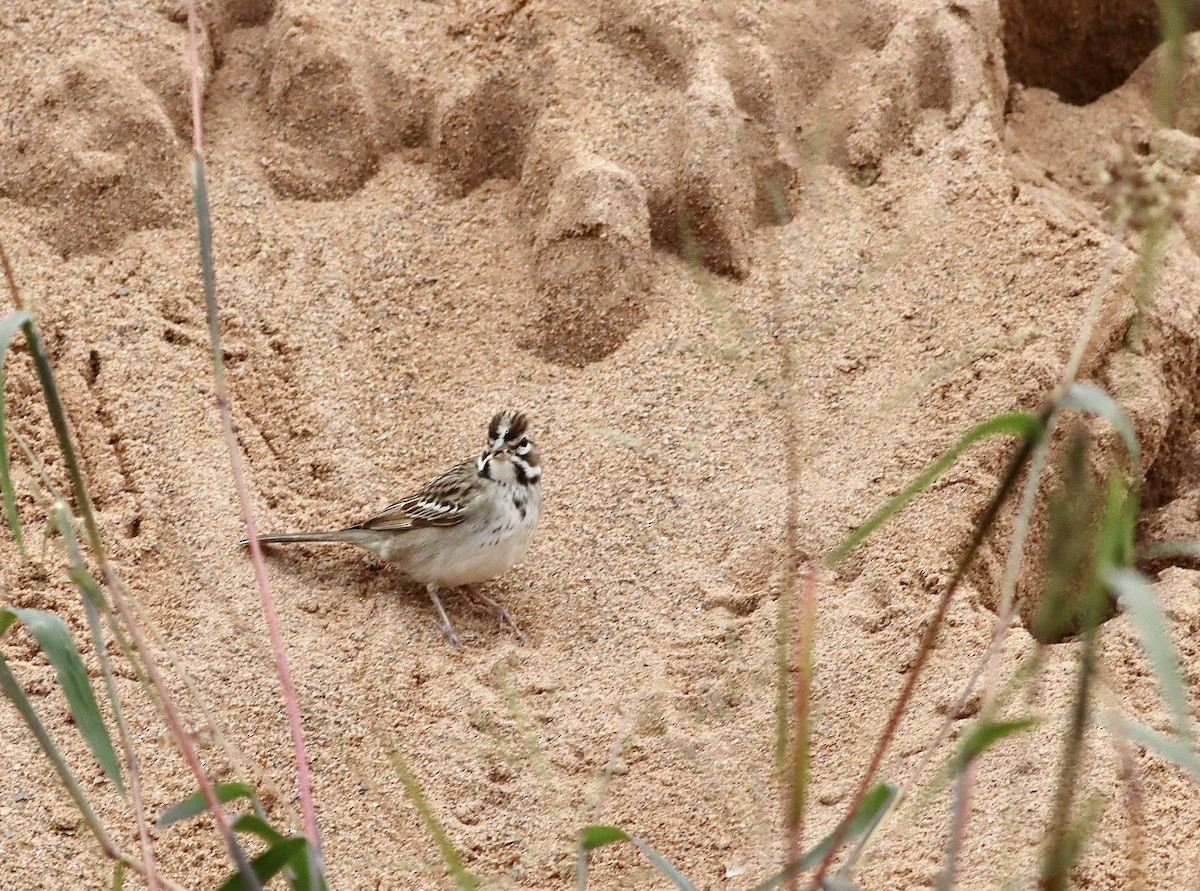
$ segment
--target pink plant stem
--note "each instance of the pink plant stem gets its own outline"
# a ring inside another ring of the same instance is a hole
[[[282,629],[274,602],[256,529],[242,462],[233,427],[217,327],[215,293],[210,259],[202,257],[206,270],[206,289],[212,339],[216,401],[221,415],[230,464],[250,548],[252,563],[286,704],[295,757],[299,799],[305,825],[305,832],[317,862],[318,871],[324,871],[319,830],[311,787],[310,771],[296,689],[291,675]],[[197,31],[198,25],[195,0],[190,0],[188,13],[192,111],[195,162],[194,175],[201,184],[204,173],[202,115],[202,78],[199,60]],[[197,205],[197,214],[207,213],[207,208]]]
[[[323,867],[319,830],[311,788],[309,765],[306,752],[305,738],[295,685],[292,679],[280,622],[274,603],[250,504],[249,492],[245,480],[240,454],[237,448],[227,397],[218,396],[228,446],[232,471],[241,505],[256,580],[260,593],[289,717],[289,723],[294,749],[300,802],[307,836],[317,857],[318,865]]]
[[[197,781],[239,872],[260,891],[261,887],[233,832],[223,805],[217,797],[214,785],[207,773],[186,727],[169,694],[169,688],[160,673],[133,614],[120,589],[121,583],[105,558],[101,555],[101,573],[114,605],[128,630],[152,684],[158,692],[164,715]]]
[[[160,886],[145,816],[145,810],[140,781],[140,773],[136,754],[130,745],[126,750],[131,798],[134,806],[136,823],[145,871],[144,876],[150,891],[158,891]]]
[[[938,637],[948,609],[977,552],[1020,472],[1025,466],[1035,443],[1031,439],[1024,439],[1016,449],[996,493],[977,522],[976,529],[960,557],[954,573],[946,587],[922,636],[905,684],[892,710],[874,751],[871,761],[852,797],[845,816],[834,831],[831,845],[810,883],[809,888],[820,888],[848,832],[855,814],[865,798],[882,764],[885,755],[896,733]],[[1049,408],[1043,410],[1040,420],[1043,428],[1049,415]]]
[[[81,473],[51,369],[38,333],[32,322],[26,322],[23,326],[48,403],[59,408],[55,421],[56,429],[72,479],[72,487],[85,524],[89,543],[97,560],[102,578],[115,608],[125,625],[141,658],[148,677],[158,695],[164,717],[187,760],[228,848],[232,860],[253,891],[263,890],[233,832],[227,816],[171,697],[169,689],[157,668],[147,643],[123,594],[121,583],[106,556]],[[26,309],[6,253],[0,243],[0,263],[16,308]]]

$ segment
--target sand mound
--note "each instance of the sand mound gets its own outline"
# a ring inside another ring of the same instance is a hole
[[[526,889],[572,882],[574,832],[588,822],[618,823],[651,843],[702,887],[750,887],[778,867],[783,808],[775,766],[776,636],[790,467],[801,498],[796,537],[805,556],[821,555],[974,423],[1012,407],[1036,408],[1058,379],[1091,293],[1111,256],[1116,264],[1083,374],[1118,398],[1138,432],[1146,475],[1143,537],[1199,537],[1200,203],[1187,189],[1200,164],[1193,87],[1200,69],[1187,61],[1171,127],[1156,119],[1158,56],[1144,4],[875,1],[867,4],[483,3],[202,2],[206,137],[224,335],[236,424],[262,528],[331,528],[367,516],[478,449],[492,411],[524,407],[546,460],[544,521],[527,560],[485,590],[512,610],[529,638],[523,647],[466,597],[444,597],[464,648],[448,650],[419,586],[355,551],[303,547],[272,555],[271,570],[304,710],[331,878],[338,887],[408,888],[443,882],[441,863],[388,758],[401,751],[471,872]],[[16,1],[1,14],[0,232],[51,348],[113,557],[247,762],[236,767],[186,706],[213,770],[254,782],[281,825],[297,825],[287,737],[213,404],[190,202],[185,15],[179,5],[101,8]],[[913,506],[820,583],[811,839],[835,825],[866,763],[938,595],[1005,465],[1001,446],[974,449]],[[111,874],[10,708],[0,706],[0,806],[13,881],[23,887],[108,888]],[[1063,724],[1049,720],[982,765],[959,887],[990,888],[1030,871],[1047,822]],[[952,749],[932,747],[946,720],[957,738],[973,711],[953,707],[991,638],[1006,552],[993,541],[959,598],[882,774],[920,794]],[[1118,142],[1132,178],[1156,169],[1186,195],[1151,305],[1140,315],[1134,301],[1139,235],[1110,245],[1112,187],[1100,175]],[[1181,773],[1140,749],[1128,755],[1142,788],[1144,869],[1163,888],[1189,882],[1200,847],[1200,801]],[[869,889],[931,886],[941,865],[951,804],[945,792],[887,822],[857,878]],[[1131,887],[1127,813],[1109,739],[1094,735],[1083,772],[1107,805],[1075,875],[1081,888]],[[31,568],[3,543],[0,578],[11,604],[59,610],[82,639],[86,626],[55,540]],[[1113,700],[1152,728],[1169,722],[1127,619],[1109,622],[1103,653]],[[152,813],[191,793],[193,783],[146,702],[131,709]],[[156,830],[163,870],[192,887],[214,887],[227,868],[214,836],[200,823]],[[1151,565],[1193,691],[1200,576],[1185,559]],[[8,636],[4,652],[75,764],[88,765],[45,662],[25,635]],[[8,418],[59,487],[64,483],[32,372],[21,354],[9,361]],[[1075,643],[1053,647],[1034,708],[1061,716],[1073,695]],[[623,888],[644,878],[638,852],[614,847],[595,854],[592,888]],[[19,506],[31,530],[42,525],[47,500],[38,472],[17,454]],[[136,849],[125,801],[97,782],[96,805],[123,848]],[[1010,672],[1034,643],[1016,628],[1002,657]],[[1096,422],[1104,455],[1119,458],[1120,442]],[[1031,616],[1036,563],[1020,593]]]

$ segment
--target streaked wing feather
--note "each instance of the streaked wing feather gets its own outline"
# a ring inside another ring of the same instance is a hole
[[[468,460],[445,472],[419,491],[386,508],[360,524],[358,528],[380,531],[399,531],[422,526],[452,526],[462,522],[467,514],[470,503],[467,493],[477,473],[475,460]]]

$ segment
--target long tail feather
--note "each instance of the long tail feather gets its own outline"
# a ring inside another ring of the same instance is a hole
[[[272,534],[259,536],[259,541],[264,544],[285,543],[345,543],[360,544],[363,538],[362,530],[352,529],[342,530],[304,533]],[[248,545],[248,539],[244,538],[239,541],[239,545]]]

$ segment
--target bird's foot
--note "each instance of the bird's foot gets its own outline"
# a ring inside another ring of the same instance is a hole
[[[524,643],[524,636],[510,612],[498,602],[484,594],[474,589],[468,589],[474,598],[478,600],[497,620],[502,628],[506,626],[512,630],[519,642]]]

